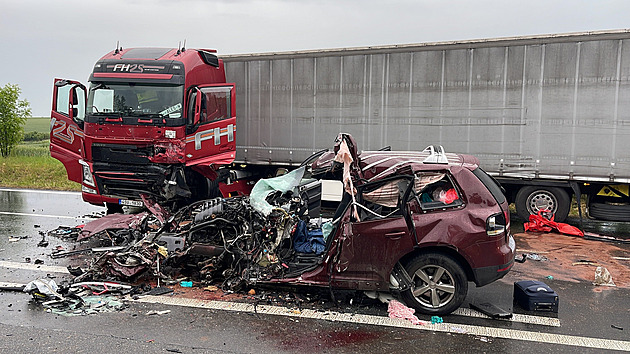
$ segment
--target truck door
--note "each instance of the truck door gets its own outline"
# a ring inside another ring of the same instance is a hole
[[[83,151],[83,140],[84,136],[83,129],[85,113],[86,98],[87,92],[85,86],[76,81],[55,78],[54,86],[50,127],[50,146],[51,156],[57,159],[63,163],[66,169],[69,180],[82,183],[82,168],[79,161],[82,157]]]
[[[235,157],[236,111],[235,88],[234,84],[223,84],[219,85],[203,85],[190,90],[188,97],[187,132],[185,152],[186,156],[186,165],[201,168],[213,165],[222,165],[231,163]]]

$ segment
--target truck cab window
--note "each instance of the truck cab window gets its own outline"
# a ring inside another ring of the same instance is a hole
[[[85,92],[83,87],[79,85],[67,84],[58,87],[56,91],[57,93],[55,105],[55,111],[71,118],[82,128],[85,116]]]
[[[64,114],[69,116],[69,101],[70,103],[69,97],[72,86],[68,85],[57,88],[56,112]]]
[[[56,112],[69,116],[72,114],[73,119],[79,123],[83,122],[85,114],[85,100],[84,102],[85,93],[82,87],[71,85],[64,85],[66,86],[59,87],[57,91]]]
[[[202,94],[200,123],[205,123],[224,119],[232,117],[231,106],[231,92],[229,87],[207,87],[200,90]]]
[[[83,87],[75,86],[71,89],[72,95],[72,103],[71,101],[72,115],[73,119],[82,126],[82,124],[85,118],[85,111],[86,113],[85,106],[86,102],[85,101],[85,92]]]

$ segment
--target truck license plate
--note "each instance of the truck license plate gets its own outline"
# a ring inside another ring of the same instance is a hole
[[[141,207],[143,206],[143,202],[141,201],[131,200],[119,199],[119,204],[122,205],[130,206]]]

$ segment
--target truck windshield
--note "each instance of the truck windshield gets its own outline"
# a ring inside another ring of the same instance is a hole
[[[89,92],[87,106],[89,115],[108,115],[131,116],[181,118],[182,114],[183,90],[183,86],[179,85],[163,85],[132,83],[92,83]]]

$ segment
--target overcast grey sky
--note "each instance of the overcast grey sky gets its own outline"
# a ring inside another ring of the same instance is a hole
[[[22,89],[22,98],[30,100],[33,116],[49,116],[53,78],[59,77],[86,82],[95,61],[114,48],[117,40],[124,47],[148,46],[177,47],[179,41],[186,39],[188,48],[216,48],[220,54],[226,54],[415,43],[440,41],[629,28],[630,0],[533,0],[521,1],[499,0],[400,0],[396,1],[376,0],[154,0],[108,0],[102,1],[80,0],[38,1],[30,0],[0,0],[0,86],[9,83],[18,84]]]

